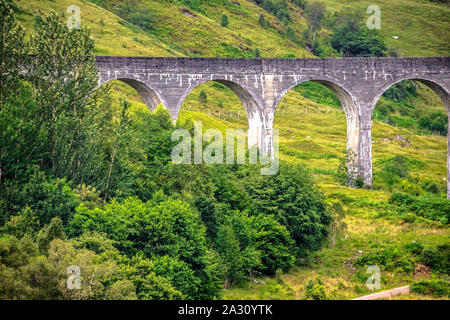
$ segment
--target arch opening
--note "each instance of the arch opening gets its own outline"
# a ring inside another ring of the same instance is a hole
[[[296,155],[301,159],[307,159],[315,165],[319,171],[330,171],[339,167],[339,158],[347,156],[347,185],[354,185],[360,174],[359,154],[360,146],[360,127],[357,102],[346,89],[327,80],[319,79],[303,80],[293,85],[283,92],[274,103],[274,128],[280,129],[280,152]],[[288,128],[287,124],[296,129]]]
[[[417,192],[424,193],[428,192],[437,193],[446,191],[447,196],[450,200],[450,94],[444,86],[433,80],[414,77],[396,81],[388,84],[381,89],[374,100],[372,113],[374,146],[374,177],[380,184],[385,185],[391,190],[396,189],[406,189],[382,176],[383,168],[382,163],[388,159],[401,159],[405,159],[410,162],[417,162],[423,165],[419,168],[409,168],[410,175],[414,172],[415,179],[414,183],[417,187]],[[404,185],[409,178],[403,177]],[[444,103],[444,110],[441,108]],[[428,187],[433,184],[433,188]]]
[[[263,127],[263,119],[261,110],[257,101],[246,89],[236,82],[222,79],[212,79],[214,80],[202,81],[188,88],[179,101],[176,112],[176,119],[184,120],[187,116],[187,112],[199,111],[217,119],[227,121],[231,128],[241,128],[243,124],[248,126],[248,143],[249,147],[256,145],[261,147],[261,131]]]
[[[134,79],[124,78],[115,79],[105,82],[113,84],[113,89],[117,90],[121,94],[130,97],[133,101],[140,102],[144,103],[150,111],[154,111],[159,105],[166,107],[166,104],[158,93],[143,82]],[[133,89],[137,94],[137,96],[131,93],[129,89],[127,89],[120,85],[120,83],[124,83]]]

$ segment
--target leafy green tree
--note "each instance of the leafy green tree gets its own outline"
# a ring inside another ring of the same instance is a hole
[[[63,224],[61,218],[56,217],[51,220],[50,224],[40,231],[37,237],[37,240],[40,252],[43,254],[47,254],[48,249],[51,241],[55,239],[64,239],[65,237]]]
[[[97,90],[98,78],[98,72],[95,61],[94,48],[94,43],[87,28],[75,29],[69,30],[65,24],[60,21],[60,17],[55,13],[44,17],[37,15],[35,19],[35,33],[31,39],[31,49],[34,54],[29,70],[29,75],[34,91],[34,95],[36,100],[38,121],[47,134],[48,144],[47,152],[43,158],[43,163],[49,166],[55,175],[61,177],[68,177],[78,182],[85,182],[91,175],[91,160],[95,158],[96,150],[89,147],[90,135],[97,133],[91,131],[96,127],[92,123],[93,118],[92,114],[107,88]]]
[[[17,187],[17,182],[9,182],[5,184],[3,195],[6,207],[0,217],[0,221],[4,223],[10,219],[10,217],[15,215],[23,210],[28,206],[38,220],[40,228],[49,223],[53,217],[59,217],[65,225],[70,219],[75,211],[75,209],[79,203],[70,186],[65,179],[54,179],[47,177],[43,172],[32,166],[25,174],[31,178],[26,182]]]
[[[292,27],[288,26],[290,27],[287,27],[286,31],[286,35],[288,38],[289,39],[295,41],[296,33],[295,35],[295,31]]]
[[[287,271],[294,266],[295,261],[294,248],[294,242],[291,238],[288,230],[282,225],[271,215],[259,215],[251,218],[252,227],[255,231],[253,242],[255,243],[256,249],[260,252],[262,265],[260,269],[264,274],[273,275],[279,270]]]
[[[385,164],[381,170],[381,176],[385,182],[388,187],[389,191],[392,191],[392,186],[402,178],[409,178],[409,171],[407,163],[407,159],[401,155],[397,155],[387,160]]]
[[[227,27],[229,24],[228,16],[224,14],[223,14],[221,18],[221,26],[223,27]]]
[[[260,14],[258,21],[258,22],[260,26],[264,27],[266,26],[266,22],[265,18],[263,14]]]
[[[243,264],[239,242],[234,233],[233,228],[229,225],[224,225],[219,228],[217,239],[217,243],[216,247],[222,258],[226,267],[225,276],[225,288],[228,288],[234,284],[239,281],[244,279]]]
[[[325,5],[321,2],[316,2],[308,3],[305,9],[306,14],[308,22],[308,33],[307,37],[309,42],[311,42],[313,47],[316,40],[316,32],[320,31],[322,27],[323,20],[326,10]]]
[[[130,259],[129,263],[125,263],[118,266],[119,277],[131,281],[136,289],[137,297],[142,300],[174,300],[187,298],[182,293],[174,288],[170,282],[170,280],[157,275],[154,271],[154,265],[152,261],[143,257],[140,255],[136,255]]]
[[[281,165],[279,174],[272,176],[256,176],[246,181],[246,187],[251,198],[250,205],[252,215],[264,214],[266,215],[271,214],[275,216],[279,222],[287,228],[296,245],[296,256],[302,256],[307,254],[313,250],[318,250],[328,235],[328,227],[331,221],[331,218],[326,206],[323,195],[314,188],[310,177],[302,167],[295,165],[286,165]]]
[[[199,101],[203,103],[206,103],[207,101],[207,95],[204,89],[202,89],[199,94]]]
[[[13,9],[17,9],[14,3],[8,0],[0,0],[0,144],[1,148],[0,155],[0,194],[4,187],[2,183],[9,179],[23,182],[23,175],[27,166],[39,162],[37,155],[42,151],[40,147],[43,138],[44,132],[37,127],[36,103],[32,96],[32,92],[30,86],[24,83],[26,76],[22,71],[29,61],[28,57],[29,49],[24,40],[25,33],[22,27],[15,21]]]
[[[129,141],[131,137],[131,131],[126,129],[129,126],[130,120],[128,113],[128,110],[130,106],[130,103],[126,101],[121,101],[121,112],[117,124],[110,129],[113,131],[113,136],[110,142],[110,158],[105,187],[104,190],[105,198],[108,198],[108,193],[112,174],[115,167],[115,161],[119,151],[126,145]]]
[[[133,284],[130,280],[118,280],[109,286],[106,291],[105,295],[105,299],[110,300],[137,300],[136,290]]]
[[[208,238],[214,240],[217,234],[219,227],[219,214],[218,209],[216,205],[212,199],[204,196],[199,196],[194,199],[194,204],[199,212],[203,222],[206,227],[206,233]]]
[[[385,56],[386,46],[382,37],[376,30],[369,30],[363,26],[363,16],[359,10],[346,8],[340,11],[336,14],[336,18],[332,25],[333,30],[330,41],[333,48],[340,52],[347,57],[374,57]]]
[[[188,264],[175,258],[172,258],[166,255],[161,257],[153,257],[154,271],[157,275],[168,279],[174,288],[184,294],[186,298],[194,299],[198,298],[198,290],[201,284],[200,280],[195,273]]]
[[[347,227],[345,222],[344,221],[345,215],[345,211],[340,202],[334,202],[331,206],[330,212],[331,212],[332,217],[332,221],[330,225],[330,237],[331,247],[334,248],[336,243],[336,241],[340,235],[346,228]]]
[[[18,96],[20,91],[20,80],[23,79],[21,69],[28,60],[28,46],[24,43],[25,32],[23,28],[15,21],[14,12],[13,10],[14,6],[13,2],[8,0],[0,0],[0,85],[0,112],[4,105],[11,97]]]

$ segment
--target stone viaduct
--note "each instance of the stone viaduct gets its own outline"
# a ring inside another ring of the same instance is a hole
[[[380,96],[395,83],[408,79],[420,81],[429,87],[440,96],[450,120],[450,57],[412,58],[356,58],[260,59],[200,58],[110,57],[98,56],[97,63],[100,74],[99,85],[112,80],[120,80],[128,84],[138,92],[151,110],[161,104],[169,110],[173,120],[176,121],[183,102],[193,89],[203,83],[210,81],[220,82],[232,90],[240,99],[247,114],[248,122],[248,145],[257,145],[263,154],[271,154],[274,115],[280,101],[289,90],[302,82],[313,81],[322,84],[336,94],[344,109],[347,121],[347,147],[355,156],[356,169],[366,185],[372,185],[372,160],[371,121],[373,110]],[[448,148],[447,167],[447,194],[450,199],[450,148]],[[450,147],[450,133],[447,137]]]

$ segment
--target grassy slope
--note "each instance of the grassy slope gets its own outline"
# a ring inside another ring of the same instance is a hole
[[[427,0],[377,0],[376,2],[369,0],[322,0],[327,6],[328,10],[333,11],[349,6],[359,8],[364,11],[371,5],[376,5],[380,7],[381,11],[381,27],[380,32],[385,38],[388,46],[399,49],[402,56],[445,56],[449,54],[450,50],[450,35],[448,31],[450,28],[450,6],[431,2]],[[399,36],[398,40],[393,39],[392,36]]]
[[[450,230],[424,225],[401,223],[377,217],[376,204],[388,199],[390,195],[377,175],[377,161],[389,157],[393,154],[404,154],[427,163],[417,174],[422,177],[427,177],[444,186],[442,178],[446,176],[446,138],[438,136],[419,136],[409,129],[399,129],[375,120],[373,124],[373,135],[374,178],[376,190],[362,190],[343,187],[332,174],[337,169],[346,144],[346,131],[345,116],[342,110],[313,102],[291,90],[280,104],[275,120],[275,128],[280,129],[281,158],[286,161],[303,163],[311,169],[319,187],[327,196],[334,193],[342,194],[355,200],[346,206],[347,238],[337,244],[336,248],[325,248],[318,252],[315,262],[309,267],[297,267],[287,274],[273,278],[264,278],[265,283],[251,283],[224,292],[223,299],[269,298],[282,299],[300,299],[304,297],[304,289],[309,280],[320,276],[332,298],[351,298],[369,292],[363,282],[343,264],[346,259],[351,257],[359,250],[367,251],[375,245],[405,243],[416,239],[428,245],[450,241]],[[147,1],[157,14],[157,27],[153,35],[119,23],[121,19],[105,10],[83,1],[70,1],[58,0],[54,2],[46,1],[20,1],[20,6],[30,13],[37,7],[45,13],[51,7],[61,12],[70,4],[78,4],[82,11],[82,22],[91,27],[96,40],[97,54],[162,56],[179,55],[227,56],[231,53],[249,57],[257,47],[263,56],[307,55],[306,51],[281,36],[274,29],[265,34],[256,22],[261,10],[249,1],[239,0],[241,8],[221,8],[217,12],[211,7],[205,8],[205,15],[193,11],[195,18],[184,16],[179,5],[169,8],[157,1]],[[407,56],[448,55],[448,37],[445,31],[449,29],[449,7],[416,0],[383,1],[379,2],[382,10],[382,33],[389,37],[386,41]],[[189,118],[203,121],[204,128],[246,128],[246,116],[241,104],[231,91],[219,89],[208,83],[196,88],[187,99],[180,114],[180,122]],[[117,82],[113,94],[115,98],[125,95],[133,102],[134,108],[145,108],[135,92],[125,85]],[[417,107],[444,111],[437,95],[427,93],[424,99],[415,102]],[[390,274],[383,274],[382,290],[410,283],[411,277],[394,277]],[[337,9],[347,4],[363,7],[370,5],[369,1],[350,1],[326,0],[327,6]],[[404,147],[395,142],[383,142],[383,138],[391,138],[398,133],[410,140],[412,146]],[[299,34],[306,24],[299,11],[295,18],[294,26]],[[219,26],[221,13],[227,13],[230,19],[230,27],[224,28]],[[208,101],[204,104],[199,103],[198,96],[202,87],[208,93]],[[20,18],[30,27],[31,16],[21,13]],[[272,16],[266,15],[277,28],[282,28]],[[399,35],[399,40],[390,39],[391,35]],[[99,23],[102,18],[106,25],[101,27]],[[238,53],[229,50],[238,47]],[[222,42],[229,43],[224,48]],[[224,112],[228,115],[224,121]]]
[[[142,56],[182,56],[183,54],[172,49],[154,36],[144,32],[138,28],[128,25],[124,25],[125,21],[108,11],[84,0],[58,0],[54,1],[42,0],[20,0],[16,2],[22,11],[18,16],[18,20],[28,31],[32,30],[33,20],[32,16],[33,12],[39,10],[44,13],[49,13],[51,9],[58,13],[64,13],[67,18],[72,14],[66,13],[66,9],[71,5],[76,5],[80,7],[81,13],[81,23],[91,29],[91,33],[96,45],[95,52],[98,55]],[[104,25],[100,24],[102,20]]]

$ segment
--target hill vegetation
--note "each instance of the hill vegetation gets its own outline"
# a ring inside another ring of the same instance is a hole
[[[0,270],[2,298],[193,299],[217,298],[234,299],[297,299],[352,298],[366,293],[367,265],[378,264],[382,272],[382,289],[413,283],[414,297],[448,297],[449,202],[445,198],[447,116],[438,96],[422,84],[406,81],[388,90],[375,109],[373,125],[374,190],[345,187],[346,118],[335,95],[320,85],[308,82],[291,90],[278,106],[274,127],[280,130],[280,174],[274,178],[261,177],[253,166],[178,166],[170,164],[171,131],[178,126],[192,130],[193,120],[202,120],[204,129],[247,128],[246,115],[240,102],[230,90],[217,83],[207,83],[196,88],[184,102],[178,124],[173,125],[168,114],[162,108],[151,114],[135,91],[123,83],[115,82],[83,103],[76,104],[77,117],[68,101],[82,101],[95,86],[88,81],[64,87],[64,73],[54,81],[60,85],[48,86],[45,70],[69,70],[64,63],[48,67],[46,49],[69,45],[88,49],[82,53],[73,51],[70,64],[99,55],[159,56],[275,57],[283,58],[324,56],[369,55],[431,56],[448,55],[449,5],[422,0],[378,1],[382,11],[382,29],[366,35],[363,24],[370,1],[322,1],[324,9],[311,10],[312,1],[181,0],[15,1],[14,15],[25,28],[26,36],[4,18],[2,23],[11,27],[9,47],[3,42],[2,52],[13,52],[11,48],[24,48],[14,54],[20,62],[28,52],[40,53],[40,70],[2,87],[0,181]],[[86,277],[96,274],[98,280],[93,287],[82,281],[82,290],[64,291],[67,264],[78,264]],[[83,31],[68,32],[64,25],[69,4],[80,6]],[[343,33],[358,42],[348,50],[348,42],[337,43]],[[35,15],[49,14],[51,9],[66,16],[35,19]],[[82,68],[88,77],[93,72],[91,60]],[[358,27],[349,34],[346,30],[354,18]],[[10,74],[18,69],[2,65]],[[392,139],[399,135],[409,142]],[[368,44],[367,39],[378,39]]]

